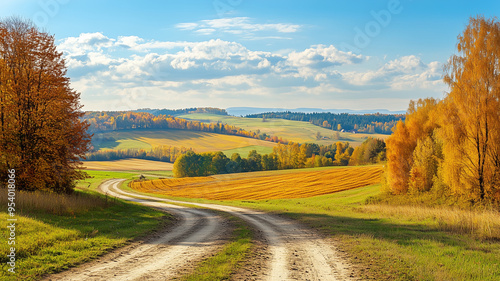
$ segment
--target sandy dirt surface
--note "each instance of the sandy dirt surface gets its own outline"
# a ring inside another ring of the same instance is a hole
[[[227,223],[210,211],[177,206],[171,203],[187,203],[183,202],[146,196],[117,189],[122,180],[110,180],[101,185],[102,192],[124,199],[163,209],[180,217],[180,223],[153,242],[140,245],[111,259],[104,257],[101,262],[85,265],[59,275],[51,276],[50,280],[167,280],[173,277],[196,260],[217,249],[217,241],[227,230]],[[352,271],[342,259],[332,243],[313,231],[290,219],[250,209],[212,204],[188,203],[200,207],[222,211],[238,217],[250,224],[258,234],[257,251],[250,255],[251,260],[246,263],[233,278],[233,280],[329,280],[352,280]]]
[[[50,276],[45,280],[167,280],[178,275],[188,264],[201,259],[218,250],[221,246],[227,225],[221,217],[211,211],[184,207],[141,199],[133,198],[117,193],[117,187],[123,180],[110,180],[101,185],[101,191],[109,195],[164,210],[175,215],[179,219],[178,223],[157,237],[112,253],[92,262],[60,274]]]

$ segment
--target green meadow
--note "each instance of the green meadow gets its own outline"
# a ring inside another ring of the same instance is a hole
[[[273,136],[277,136],[290,141],[302,143],[311,142],[324,145],[328,145],[339,141],[348,141],[353,146],[358,146],[369,136],[376,138],[386,139],[389,135],[379,134],[355,134],[347,132],[339,132],[340,138],[336,139],[336,132],[332,130],[316,126],[308,122],[296,121],[280,119],[266,119],[264,123],[261,118],[249,118],[211,114],[198,113],[176,116],[183,119],[198,120],[204,122],[220,122],[239,127],[251,131],[266,133]],[[316,136],[318,132],[324,137],[329,138],[317,140]]]

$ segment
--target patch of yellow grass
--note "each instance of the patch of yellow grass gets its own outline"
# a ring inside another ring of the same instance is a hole
[[[60,194],[37,191],[33,192],[17,191],[15,199],[15,204],[16,212],[23,214],[28,214],[32,212],[44,211],[45,212],[58,215],[73,215],[76,213],[83,213],[98,208],[103,208],[108,206],[113,203],[107,198],[100,198],[86,194],[77,192],[70,194]],[[7,206],[8,198],[6,193],[2,192],[0,195],[0,204]]]
[[[380,182],[380,176],[382,169],[379,165],[369,167],[359,167],[339,168],[317,171],[307,171],[273,175],[269,173],[248,173],[202,177],[167,179],[162,179],[131,183],[132,188],[141,192],[157,193],[176,197],[201,198],[215,200],[247,200],[280,199],[302,198],[326,194],[375,184]]]
[[[417,221],[424,221],[426,220],[435,221],[440,229],[443,230],[457,233],[470,234],[483,239],[500,239],[500,214],[498,211],[486,210],[481,211],[475,210],[474,211],[448,207],[408,206],[402,206],[382,205],[367,205],[362,208],[370,212],[385,214],[392,217],[405,218]]]
[[[86,168],[84,169],[93,170],[122,171],[136,170],[143,171],[169,171],[173,170],[173,164],[164,162],[147,160],[137,159],[122,159],[124,160],[106,161],[84,161],[82,165]]]

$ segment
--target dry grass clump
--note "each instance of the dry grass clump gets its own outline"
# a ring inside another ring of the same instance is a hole
[[[465,210],[457,208],[439,206],[435,207],[421,206],[399,206],[381,204],[377,205],[367,205],[362,208],[370,212],[385,214],[392,217],[398,217],[418,221],[434,221],[439,229],[442,230],[462,234],[469,234],[481,239],[489,239],[500,240],[500,212],[492,210]]]
[[[102,197],[81,192],[75,192],[71,194],[59,194],[39,191],[31,192],[17,191],[14,201],[16,214],[29,214],[35,212],[44,212],[59,215],[72,215],[78,213],[86,212],[92,209],[99,208],[104,208],[113,203],[111,198],[106,197]],[[0,204],[7,207],[8,200],[7,193],[4,188],[0,194]]]
[[[161,179],[149,181],[135,182],[131,183],[131,187],[138,191],[155,193],[178,197],[197,198],[216,200],[250,200],[281,199],[302,198],[327,194],[379,183],[382,169],[379,165],[371,167],[358,167],[340,168],[317,171],[304,171],[295,173],[279,174],[270,172],[266,173],[248,173],[189,178],[167,179]]]

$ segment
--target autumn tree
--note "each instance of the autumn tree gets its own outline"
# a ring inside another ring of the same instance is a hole
[[[489,19],[480,16],[470,19],[469,25],[458,38],[457,50],[458,54],[452,56],[445,67],[444,81],[449,85],[449,92],[442,101],[428,99],[411,102],[405,122],[399,122],[393,134],[387,141],[387,178],[386,185],[390,192],[397,194],[425,192],[432,190],[437,194],[448,195],[458,202],[500,202],[500,22],[496,19]]]
[[[444,165],[445,181],[455,192],[469,194],[472,200],[483,200],[488,197],[495,196],[499,201],[500,197],[500,53],[500,22],[496,19],[486,19],[481,16],[470,19],[469,24],[464,31],[458,38],[457,50],[458,54],[452,56],[446,66],[444,80],[450,86],[450,91],[446,98],[443,113],[447,125],[444,129],[444,147],[443,151],[445,159]]]
[[[415,148],[413,152],[413,164],[410,171],[409,186],[409,191],[413,193],[429,191],[433,187],[435,178],[438,173],[439,166],[442,162],[443,157],[442,154],[442,144],[439,137],[436,135],[437,131],[435,131],[433,135],[418,140]]]
[[[373,137],[368,137],[362,144],[355,148],[351,156],[349,161],[349,165],[360,165],[377,163],[377,162],[385,160],[385,154],[386,146],[384,141],[379,139],[371,138]]]
[[[419,140],[432,134],[437,125],[436,114],[434,114],[438,101],[432,98],[427,98],[416,102],[411,100],[406,116],[405,122],[399,121],[396,126],[394,133],[386,140],[387,148],[387,157],[388,161],[386,170],[387,182],[387,189],[394,194],[403,194],[407,192],[409,186],[410,172],[414,163],[413,158],[413,153]]]
[[[88,124],[79,120],[83,115],[79,101],[79,94],[70,87],[70,81],[66,74],[66,67],[61,52],[57,51],[53,36],[40,31],[30,22],[15,18],[0,21],[0,174],[5,175],[7,169],[15,169],[18,188],[26,190],[50,190],[58,192],[72,192],[73,180],[82,178],[84,174],[78,170],[79,160],[87,151],[90,137],[86,132]]]

